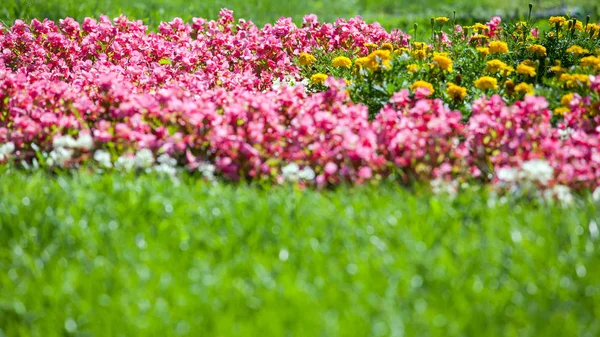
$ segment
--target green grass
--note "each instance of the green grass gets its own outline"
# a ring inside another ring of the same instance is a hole
[[[493,0],[467,1],[439,0],[403,1],[391,0],[345,0],[330,2],[319,0],[289,0],[285,1],[245,0],[231,0],[201,1],[173,0],[169,1],[159,0],[131,1],[125,0],[4,0],[0,6],[0,20],[11,24],[15,19],[48,18],[56,20],[68,16],[81,20],[87,16],[97,17],[101,13],[114,17],[122,13],[132,18],[144,20],[150,27],[156,27],[160,21],[169,21],[176,16],[187,20],[196,17],[216,18],[220,9],[224,7],[234,10],[234,15],[239,18],[251,19],[261,26],[267,23],[274,23],[280,16],[293,17],[297,24],[301,23],[302,15],[315,13],[323,20],[331,22],[340,17],[363,16],[368,22],[379,21],[387,28],[399,28],[409,31],[415,22],[427,26],[431,16],[444,16],[452,17],[453,11],[457,12],[458,22],[463,24],[478,20],[487,20],[494,15],[501,15],[506,18],[526,18],[529,2],[534,3],[534,16],[546,18],[551,14],[564,14],[570,11],[585,22],[585,15],[591,15],[593,21],[598,21],[598,6],[595,0],[535,0],[529,1],[511,0],[500,2]]]
[[[91,175],[83,173],[53,177],[38,173],[1,173],[0,184],[0,336],[335,336],[600,336],[600,244],[593,221],[598,221],[599,211],[587,195],[568,208],[513,201],[488,208],[488,193],[475,191],[461,194],[455,201],[386,183],[379,187],[341,188],[331,191],[298,190],[290,187],[263,188],[228,184],[210,185],[187,177],[179,184],[152,176]]]

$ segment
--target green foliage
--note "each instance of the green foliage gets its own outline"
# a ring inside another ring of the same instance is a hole
[[[242,185],[213,185],[185,177],[179,184],[150,175],[137,177],[114,174],[97,175],[85,173],[49,177],[46,173],[2,173],[0,185],[0,336],[15,336],[375,336],[596,336],[600,334],[600,255],[597,230],[598,208],[588,197],[580,197],[570,209],[511,200],[489,207],[490,194],[474,190],[460,194],[454,201],[419,190],[405,190],[393,184],[376,187],[342,188],[332,191],[299,190],[289,186],[264,189]]]

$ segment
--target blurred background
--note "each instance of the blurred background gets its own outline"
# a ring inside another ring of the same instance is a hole
[[[160,21],[168,21],[177,16],[189,21],[192,17],[216,18],[221,7],[233,10],[235,17],[254,21],[259,26],[274,22],[282,16],[292,17],[297,24],[301,23],[303,15],[313,13],[318,15],[321,21],[333,21],[339,17],[353,17],[360,14],[367,22],[379,21],[385,28],[400,28],[407,31],[413,27],[414,23],[427,24],[431,16],[446,16],[451,18],[456,10],[457,23],[468,24],[477,21],[488,21],[493,15],[500,15],[504,19],[527,18],[529,2],[534,5],[533,18],[546,18],[551,15],[563,15],[569,13],[584,22],[586,15],[590,15],[593,22],[598,22],[599,9],[598,2],[594,0],[550,0],[546,1],[532,0],[481,0],[477,1],[463,0],[422,0],[418,1],[396,0],[344,0],[334,1],[312,0],[224,0],[204,1],[172,0],[166,1],[158,0],[131,1],[127,0],[3,0],[0,6],[0,20],[6,24],[12,24],[16,18],[27,20],[48,18],[55,20],[66,17],[72,17],[80,21],[87,16],[96,17],[102,13],[114,18],[122,13],[133,19],[141,19],[152,29],[156,27]]]

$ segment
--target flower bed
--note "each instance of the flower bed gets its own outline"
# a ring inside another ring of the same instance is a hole
[[[321,186],[379,180],[392,175],[404,183],[419,181],[484,182],[511,186],[525,183],[554,189],[595,189],[600,183],[600,155],[599,120],[600,69],[598,25],[563,18],[550,18],[551,29],[545,33],[523,22],[501,26],[500,18],[466,28],[456,25],[444,31],[448,18],[433,19],[430,43],[415,42],[411,36],[398,30],[387,33],[379,24],[367,24],[359,18],[320,24],[315,16],[305,16],[303,26],[297,27],[287,18],[261,29],[246,20],[234,21],[231,11],[222,10],[217,21],[194,19],[190,25],[178,19],[160,25],[157,32],[149,32],[143,24],[122,18],[85,19],[81,24],[73,20],[17,22],[11,27],[0,27],[0,162],[20,166],[65,169],[81,166],[100,169],[153,170],[172,174],[182,167],[208,178],[277,182],[292,181]]]

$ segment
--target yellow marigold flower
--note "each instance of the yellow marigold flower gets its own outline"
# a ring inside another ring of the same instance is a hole
[[[418,88],[427,88],[429,89],[431,94],[435,91],[431,83],[421,80],[420,80],[413,83],[410,88],[413,92],[414,91]]]
[[[370,58],[375,66],[375,70],[378,69],[380,64],[386,66],[384,67],[389,67],[390,65],[391,54],[389,50],[376,50],[369,54],[368,58]]]
[[[299,59],[299,63],[301,66],[314,64],[313,63],[317,60],[316,59],[313,55],[306,53],[301,53]]]
[[[389,50],[385,50],[381,49],[383,50],[376,50],[371,53],[368,57],[374,58],[377,57],[381,59],[382,60],[389,60],[391,57],[390,52]]]
[[[589,67],[596,71],[600,69],[600,58],[595,56],[588,56],[583,58],[582,58],[580,62],[581,67]]]
[[[553,66],[548,69],[553,72],[558,75],[559,75],[567,71],[567,69],[562,67],[559,65],[555,66]]]
[[[442,55],[435,55],[433,58],[433,64],[439,68],[444,71],[452,72],[453,70],[453,62],[449,57]]]
[[[426,43],[422,42],[413,42],[413,47],[416,49],[429,49],[429,47]]]
[[[589,53],[589,50],[588,50],[576,45],[573,45],[566,50],[566,52],[570,52],[575,54],[576,56]]]
[[[543,46],[538,44],[535,44],[528,47],[527,50],[538,57],[543,57],[547,55],[546,50],[547,49]]]
[[[497,88],[497,81],[495,78],[487,76],[483,76],[478,79],[474,82],[474,84],[478,89],[482,90],[486,90],[491,89],[496,90]]]
[[[370,48],[377,48],[377,44],[373,43],[364,43],[363,46]]]
[[[383,43],[381,49],[385,50],[389,50],[391,53],[393,50],[393,45],[390,43]]]
[[[508,66],[503,62],[497,59],[495,59],[486,62],[486,66],[485,70],[490,73],[495,74],[502,70],[506,69]]]
[[[488,26],[480,23],[476,23],[472,26],[471,27],[475,30],[486,30],[486,31],[490,29]]]
[[[343,56],[337,56],[339,57],[335,57],[332,61],[332,66],[335,67],[344,67],[349,69],[352,65],[352,61],[347,57]]]
[[[583,31],[583,25],[581,21],[577,20],[576,21],[574,28],[579,31]]]
[[[485,35],[478,34],[471,36],[471,39],[478,40],[485,40],[489,39],[489,37]]]
[[[462,100],[467,96],[467,92],[466,88],[456,85],[453,83],[449,83],[446,91],[447,93],[453,100],[458,101]]]
[[[399,48],[395,50],[394,49],[394,53],[398,54],[407,53],[409,52],[409,49],[405,47],[400,47],[402,48]]]
[[[574,94],[573,93],[570,93],[563,95],[560,102],[562,106],[568,107],[574,96]]]
[[[563,74],[559,77],[559,81],[564,82],[566,86],[566,87],[570,88],[585,87],[589,86],[590,82],[589,75],[583,74]]]
[[[508,48],[507,43],[499,41],[491,41],[488,46],[490,51],[490,53],[507,53],[509,52]]]
[[[418,71],[419,70],[419,66],[416,64],[411,64],[407,66],[407,71],[410,73],[414,73]]]
[[[445,23],[449,21],[449,18],[445,17],[438,17],[434,19],[436,20],[434,21],[442,22],[440,23]]]
[[[358,58],[355,62],[355,66],[359,68],[359,69],[363,69],[365,68],[371,71],[377,70],[378,66],[378,65],[376,61],[369,57],[361,57],[363,58]]]
[[[562,23],[566,22],[566,18],[562,16],[553,16],[549,18],[549,22],[551,25],[560,24],[564,24]]]
[[[533,85],[529,84],[522,82],[524,83],[520,83],[514,87],[514,91],[520,94],[530,94],[530,95],[534,94],[533,87]]]
[[[520,74],[532,77],[536,76],[536,64],[529,60],[525,60],[518,65],[516,70],[517,74]]]
[[[554,114],[558,115],[563,116],[570,112],[570,109],[567,107],[558,107],[554,109]]]
[[[328,75],[320,73],[318,73],[311,76],[310,81],[313,84],[324,84],[325,81],[328,77]]]
[[[427,51],[424,49],[419,49],[417,50],[413,50],[412,52],[412,56],[417,59],[422,60],[426,58],[427,56]]]
[[[476,50],[484,56],[485,56],[489,55],[490,51],[489,52],[489,48],[485,47],[477,47]]]

